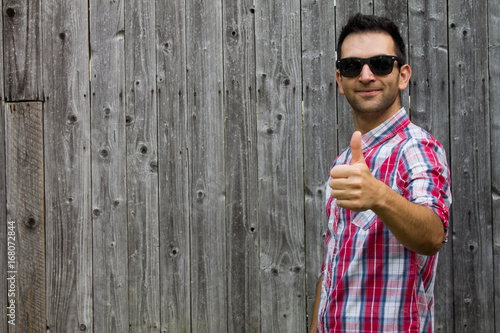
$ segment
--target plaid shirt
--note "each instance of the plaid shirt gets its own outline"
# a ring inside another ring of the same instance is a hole
[[[326,241],[326,254],[322,269],[323,279],[318,316],[318,332],[434,332],[434,296],[433,291],[438,255],[428,257],[409,250],[399,243],[382,221],[370,210],[357,213],[337,207],[335,198],[330,196],[330,188],[327,181],[326,190],[328,225]],[[363,152],[367,164],[374,176],[410,201],[430,208],[442,218],[445,232],[443,243],[447,241],[449,207],[451,203],[449,172],[443,148],[431,135],[410,122],[403,107],[391,118],[362,137]],[[333,165],[349,164],[351,157],[350,148],[336,158]]]

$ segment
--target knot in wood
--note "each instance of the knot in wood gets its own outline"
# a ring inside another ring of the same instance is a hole
[[[31,216],[29,216],[25,219],[24,224],[28,229],[35,229],[37,225],[37,221],[36,221],[35,217]]]
[[[151,161],[150,164],[150,171],[156,173],[158,170],[158,165],[157,161]]]
[[[73,124],[77,123],[78,119],[78,117],[74,114],[70,114],[67,119],[68,120],[68,124]]]
[[[197,193],[197,198],[198,200],[202,200],[205,196],[205,192],[202,190],[198,190]]]
[[[9,18],[13,18],[16,14],[16,13],[15,9],[11,8],[7,8],[6,10],[6,14]]]
[[[109,150],[106,148],[104,148],[100,150],[99,154],[101,158],[105,159],[109,157]]]
[[[141,145],[139,150],[141,154],[145,155],[146,154],[148,153],[148,147],[145,145]]]
[[[132,116],[127,116],[126,115],[125,120],[127,126],[132,124],[134,120],[134,117]]]
[[[170,255],[170,257],[174,257],[178,255],[179,253],[179,249],[176,247],[175,247],[171,250]]]
[[[111,113],[111,109],[109,107],[105,107],[103,111],[104,115],[105,118],[109,118]]]

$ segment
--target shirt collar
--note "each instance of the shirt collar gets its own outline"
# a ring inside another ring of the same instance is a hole
[[[408,115],[407,115],[404,107],[403,107],[383,123],[378,126],[370,131],[366,133],[362,136],[362,144],[363,150],[372,148],[377,145],[391,138],[392,137],[403,128],[407,126],[410,122]]]

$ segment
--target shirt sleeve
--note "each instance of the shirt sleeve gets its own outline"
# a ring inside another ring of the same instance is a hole
[[[445,232],[445,236],[443,242],[447,242],[449,223],[449,208],[451,205],[450,174],[445,152],[443,148],[437,141],[432,138],[427,138],[423,139],[411,139],[403,146],[398,166],[398,187],[402,191],[402,195],[411,202],[428,207],[432,210],[440,217],[443,222]]]

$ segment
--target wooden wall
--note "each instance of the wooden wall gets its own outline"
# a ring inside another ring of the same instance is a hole
[[[414,76],[403,97],[413,121],[431,131],[445,146],[451,166],[453,199],[450,239],[440,252],[436,292],[436,332],[500,332],[500,52],[500,5],[497,0],[472,1],[370,0],[257,0],[213,1],[191,0],[145,1],[4,0],[0,21],[0,97],[0,282],[0,332],[263,332],[306,332],[323,255],[326,223],[323,185],[333,158],[347,144],[353,130],[349,105],[337,92],[334,71],[336,36],[350,15],[359,12],[388,16],[401,26]]]

